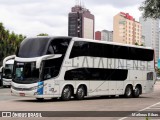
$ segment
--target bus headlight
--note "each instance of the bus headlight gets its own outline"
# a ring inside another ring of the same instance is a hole
[[[33,90],[39,89],[43,87],[43,85],[38,85],[40,86],[35,86],[30,89]]]

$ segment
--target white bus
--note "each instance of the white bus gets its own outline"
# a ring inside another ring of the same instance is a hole
[[[13,55],[6,57],[3,61],[3,65],[1,69],[3,70],[1,70],[2,72],[2,86],[5,87],[11,86],[12,77],[13,69],[15,55]]]
[[[154,50],[150,48],[140,47],[142,46],[126,45],[117,43],[100,41],[71,37],[36,37],[34,38],[27,38],[20,43],[20,47],[16,54],[13,73],[13,78],[12,85],[11,89],[12,95],[19,96],[29,96],[37,98],[37,100],[42,100],[45,98],[50,98],[59,97],[63,100],[70,100],[71,97],[75,97],[76,99],[81,100],[86,96],[93,96],[116,95],[123,95],[128,98],[133,97],[139,97],[139,95],[143,93],[147,93],[153,91],[155,80],[154,57]]]

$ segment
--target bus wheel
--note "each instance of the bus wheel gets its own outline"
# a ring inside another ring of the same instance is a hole
[[[79,86],[76,93],[75,98],[78,100],[83,100],[85,95],[85,90],[83,86]]]
[[[132,96],[132,90],[133,92],[132,87],[131,85],[127,85],[127,87],[126,87],[124,96],[127,98],[131,98]]]
[[[63,89],[61,97],[62,100],[66,101],[70,100],[72,92],[70,87],[69,86],[65,86]]]
[[[136,86],[135,90],[133,92],[133,97],[138,98],[140,94],[140,90],[141,91],[139,86]]]
[[[41,102],[44,101],[44,98],[37,98],[36,97],[37,101]]]

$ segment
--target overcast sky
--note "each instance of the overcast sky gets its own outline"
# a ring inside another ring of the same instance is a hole
[[[47,33],[50,35],[68,35],[68,14],[71,10],[71,6],[72,7],[76,4],[75,0],[0,0],[0,22],[2,22],[6,28],[18,34],[21,34],[29,36],[34,36],[40,33]],[[141,13],[138,9],[138,8],[144,0],[82,0],[85,7],[91,11],[91,13],[95,15],[95,31],[100,30],[106,29],[107,30],[113,30],[113,16],[122,11],[122,12],[126,12],[133,16],[138,22],[141,15]]]

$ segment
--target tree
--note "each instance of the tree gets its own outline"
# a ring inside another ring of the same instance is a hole
[[[10,31],[5,29],[5,26],[4,28],[3,23],[0,23],[0,64],[2,64],[2,60],[7,56],[10,55],[15,54],[16,49],[19,45],[21,41],[26,37],[22,35],[18,35],[13,32],[11,34]]]
[[[160,69],[156,68],[155,71],[156,69],[157,76],[160,76]]]
[[[139,45],[137,42],[134,44],[138,46]]]
[[[145,0],[142,4],[139,9],[141,10],[139,11],[143,11],[143,17],[146,18],[153,18],[157,19],[160,18],[160,0]]]
[[[41,33],[36,36],[50,36],[46,33]]]

